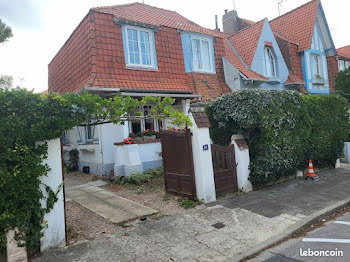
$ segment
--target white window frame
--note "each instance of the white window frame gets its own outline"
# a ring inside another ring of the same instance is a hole
[[[150,113],[153,106],[149,104],[147,104],[141,107],[140,112],[142,112],[142,116],[136,118],[135,120],[139,120],[140,122],[140,126],[141,132],[143,132],[147,129],[145,127],[146,125],[146,118],[153,120],[154,130],[155,131],[160,131],[159,125],[158,123],[158,119],[154,118]],[[132,121],[129,121],[129,130],[131,134],[131,131],[134,132],[134,130],[132,130]],[[146,114],[145,107],[147,107],[148,114]]]
[[[211,39],[203,37],[196,36],[192,36],[190,37],[191,41],[192,59],[192,63],[193,67],[192,71],[196,72],[207,73],[214,73],[213,66],[213,49],[211,41]],[[204,50],[204,48],[202,48],[202,42],[208,42],[209,52],[209,70],[205,69],[196,68],[194,63],[195,59],[194,40],[199,40],[200,44],[200,48],[201,60],[204,55],[205,55]]]
[[[345,61],[340,59],[339,61],[338,59],[338,67],[339,71],[341,71],[345,70],[346,66],[345,68]]]
[[[317,54],[312,54],[312,59],[313,73],[313,77],[316,78],[317,76],[321,76],[319,77],[323,78],[322,65],[321,55]],[[317,58],[318,62],[316,65],[315,61],[315,57]],[[320,74],[317,74],[318,73]]]
[[[88,142],[92,142],[94,139],[94,126],[92,125],[87,125],[85,131],[86,129],[86,141]],[[90,128],[90,132],[91,138],[89,138],[89,131],[88,131]]]
[[[127,66],[137,67],[146,68],[151,68],[156,69],[153,48],[154,48],[153,35],[153,31],[151,30],[139,27],[132,26],[126,25],[125,28],[125,40],[126,44],[127,62]],[[129,44],[128,33],[128,29],[136,30],[137,32],[138,47],[139,55],[139,59],[140,63],[139,64],[131,63],[130,60]],[[151,65],[146,65],[142,64],[141,44],[140,41],[140,34],[141,30],[143,32],[147,32],[149,35],[150,51],[150,55]]]
[[[266,46],[264,49],[265,61],[266,71],[266,75],[270,77],[276,77],[277,75],[276,60],[273,52],[271,47]],[[268,69],[272,64],[272,67],[270,71],[273,73],[271,74],[269,74]],[[271,62],[270,56],[271,54],[272,60]]]

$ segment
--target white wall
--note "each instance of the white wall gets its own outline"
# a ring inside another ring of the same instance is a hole
[[[162,151],[161,146],[161,142],[158,142],[156,143],[138,144],[139,151],[141,163],[142,162],[162,161],[161,153]]]
[[[350,163],[350,142],[345,142],[344,145],[344,159],[346,163]]]
[[[49,247],[59,245],[64,245],[66,240],[65,237],[65,220],[64,216],[65,212],[64,207],[64,199],[63,190],[62,188],[58,194],[58,201],[54,205],[54,207],[51,212],[45,215],[44,218],[47,222],[48,226],[44,231],[44,235],[41,239],[41,249],[44,250]],[[41,183],[49,186],[55,192],[62,184],[62,171],[61,150],[61,146],[60,139],[56,139],[47,142],[48,144],[48,158],[43,162],[50,167],[51,170],[48,175],[49,176],[41,177]],[[46,206],[46,202],[42,201],[42,206]],[[43,185],[41,189],[45,192]]]
[[[192,146],[194,167],[197,198],[204,201],[206,203],[216,201],[216,196],[214,178],[214,172],[212,163],[212,159],[210,143],[211,142],[209,132],[209,128],[198,128],[191,114],[190,113],[190,117],[194,125],[190,128],[192,132]],[[203,147],[204,145],[208,145],[208,150],[204,150]]]
[[[101,130],[100,134],[100,139],[102,147],[102,150],[101,150],[103,158],[102,160],[103,164],[115,163],[114,162],[114,143],[122,142],[124,138],[127,138],[129,134],[129,127],[128,122],[124,122],[126,123],[124,125],[118,124],[117,125],[112,123],[104,124],[100,126]]]
[[[235,158],[237,166],[236,170],[237,172],[237,179],[238,189],[243,191],[244,192],[248,192],[252,191],[252,187],[251,183],[248,178],[250,173],[249,167],[250,161],[249,150],[248,146],[245,141],[243,135],[239,134],[237,135],[233,135],[231,138],[231,142],[234,146],[235,152]]]

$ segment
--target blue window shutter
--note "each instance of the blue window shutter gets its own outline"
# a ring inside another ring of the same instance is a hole
[[[126,30],[124,25],[121,26],[122,34],[123,42],[124,50],[125,62],[126,66],[128,64],[128,60],[127,45],[126,33],[125,29]]]
[[[210,42],[211,54],[212,70],[214,72],[216,72],[215,59],[214,46],[213,39],[211,39]]]
[[[187,73],[192,72],[192,53],[191,40],[189,34],[181,34],[182,45],[184,60],[185,68],[185,72]]]
[[[150,37],[151,37],[151,47],[153,50],[153,51],[154,67],[158,68],[157,57],[156,53],[155,38],[154,34],[155,34],[153,30],[152,33]]]

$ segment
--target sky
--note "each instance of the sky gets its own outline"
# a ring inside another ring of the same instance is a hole
[[[73,31],[88,12],[91,7],[124,4],[143,0],[0,0],[0,18],[11,27],[14,35],[8,42],[0,44],[0,75],[12,75],[14,79],[14,84],[38,92],[48,89],[48,65],[58,51],[69,37]],[[256,21],[260,20],[266,17],[270,20],[278,16],[278,0],[175,0],[144,0],[145,4],[176,11],[189,19],[202,26],[213,29],[215,25],[214,15],[219,15],[219,24],[222,29],[222,17],[225,9],[232,10],[234,5],[240,17]],[[349,23],[348,11],[350,7],[350,0],[321,0],[336,48],[350,44]],[[280,8],[281,15],[309,1],[307,0],[284,0]]]

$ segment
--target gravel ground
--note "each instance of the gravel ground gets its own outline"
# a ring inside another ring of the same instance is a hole
[[[87,209],[77,203],[73,201],[68,201],[70,202],[66,202],[66,215],[67,231],[68,245],[71,245],[81,240],[92,239],[100,236],[106,234],[113,234],[119,231],[120,227],[113,223],[108,221],[102,217]]]
[[[64,178],[65,181],[64,184],[66,188],[78,185],[87,183],[98,179],[98,177],[92,174],[86,174],[80,171],[75,171],[77,172],[73,172],[65,173]]]
[[[107,184],[104,188],[120,196],[160,211],[155,217],[156,218],[164,216],[192,212],[183,208],[179,204],[180,198],[170,195],[165,194],[163,177],[154,178],[151,182],[139,186],[133,185],[125,185]],[[68,245],[71,245],[81,240],[92,239],[100,237],[103,235],[114,234],[120,231],[122,228],[89,210],[74,201],[68,201],[66,204],[66,216]],[[87,183],[95,180],[99,177],[89,174],[85,174],[81,172],[72,172],[65,175],[65,188]]]
[[[104,187],[118,195],[144,205],[160,211],[162,215],[171,215],[189,212],[189,210],[186,210],[180,206],[178,202],[179,198],[174,196],[165,194],[164,185],[164,177],[159,177],[154,179],[150,182],[139,186],[133,185],[125,185],[109,184]]]

